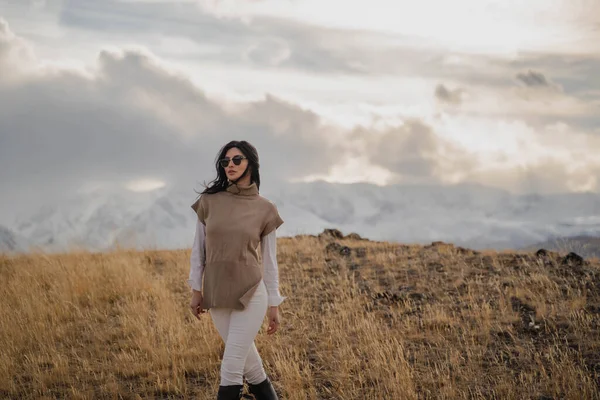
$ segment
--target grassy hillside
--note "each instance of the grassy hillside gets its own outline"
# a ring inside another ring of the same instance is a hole
[[[441,243],[421,247],[350,239],[307,237],[278,239],[282,293],[288,297],[281,307],[282,328],[272,337],[266,335],[266,322],[255,341],[276,388],[284,399],[451,399],[459,398],[548,399],[600,399],[600,261],[564,261],[563,254],[479,253]],[[150,252],[118,251],[106,254],[75,253],[51,256],[42,254],[10,258],[0,256],[0,398],[184,398],[215,399],[219,380],[218,375],[223,345],[207,314],[198,322],[188,312],[189,292],[187,285],[189,250]]]

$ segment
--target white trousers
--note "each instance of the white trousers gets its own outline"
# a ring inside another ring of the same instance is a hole
[[[254,340],[263,322],[268,305],[268,297],[265,284],[262,280],[244,311],[227,308],[213,308],[209,309],[213,322],[225,344],[225,348],[221,365],[220,376],[220,385],[225,386],[243,384],[243,375],[250,384],[258,384],[266,379],[266,374],[263,367],[261,358],[258,353]]]

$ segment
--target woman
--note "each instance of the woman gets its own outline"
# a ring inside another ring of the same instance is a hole
[[[190,304],[192,312],[198,319],[208,310],[225,346],[220,372],[220,383],[217,399],[241,399],[244,375],[247,380],[250,392],[259,400],[278,399],[276,394],[265,372],[254,342],[268,308],[269,327],[266,334],[273,335],[279,328],[278,305],[286,298],[280,295],[278,285],[278,267],[276,257],[276,230],[283,222],[274,204],[260,195],[259,157],[256,148],[246,141],[232,141],[221,149],[216,161],[217,177],[201,194],[192,207],[198,216],[194,245],[192,249],[189,282],[193,293]],[[260,242],[264,276],[258,260],[258,246]]]

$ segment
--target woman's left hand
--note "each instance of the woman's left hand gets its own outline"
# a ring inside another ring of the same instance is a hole
[[[278,330],[280,323],[278,308],[277,306],[271,306],[268,313],[269,325],[267,330],[267,334],[270,335],[274,333]]]

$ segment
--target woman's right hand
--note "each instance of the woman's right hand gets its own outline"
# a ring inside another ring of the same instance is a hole
[[[201,291],[199,291],[193,290],[192,299],[191,297],[190,306],[191,310],[194,316],[199,320],[200,320],[200,314],[206,313],[207,310],[204,310],[199,307],[202,303],[203,299],[203,295]]]

